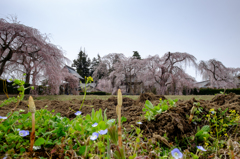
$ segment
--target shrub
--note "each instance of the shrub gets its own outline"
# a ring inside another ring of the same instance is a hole
[[[220,89],[208,88],[200,88],[198,92],[197,89],[198,88],[193,88],[195,89],[192,89],[190,94],[197,95],[213,95],[217,94],[221,92],[224,92],[224,89]],[[240,95],[240,88],[236,88],[238,89],[226,89],[226,92],[224,93],[228,93],[227,94],[231,92],[236,94]],[[183,93],[184,95],[184,92]]]

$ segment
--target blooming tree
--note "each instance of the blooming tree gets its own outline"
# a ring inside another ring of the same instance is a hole
[[[94,81],[98,81],[98,84],[103,85],[105,85],[107,80],[109,80],[111,84],[112,94],[116,94],[118,86],[120,85],[119,78],[118,80],[114,74],[110,75],[114,70],[114,64],[120,61],[120,60],[125,58],[125,56],[121,53],[111,53],[105,56],[101,59],[99,64],[95,71],[93,73],[93,77]],[[104,84],[100,84],[99,82],[104,82]],[[101,76],[101,79],[106,79],[104,80],[99,80],[100,78]]]
[[[4,73],[8,74],[13,71],[22,72],[26,73],[26,83],[30,83],[31,78],[34,86],[41,75],[48,79],[52,94],[57,94],[59,90],[59,87],[62,81],[63,76],[61,71],[66,62],[70,62],[71,61],[64,56],[62,49],[50,43],[48,36],[40,33],[37,29],[23,25],[15,19],[8,21],[4,19],[0,19],[0,76]]]
[[[4,19],[0,19],[0,61],[1,65],[0,70],[0,76],[4,72],[6,64],[13,62],[10,60],[14,59],[18,59],[23,53],[27,56],[29,55],[27,54],[32,54],[37,52],[40,51],[41,47],[45,45],[47,38],[47,36],[43,35],[42,36],[38,30],[21,24],[15,19],[12,22],[12,23]]]
[[[79,79],[77,77],[70,73],[69,72],[67,68],[63,68],[62,72],[63,74],[63,78],[64,76],[63,80],[67,82],[68,82],[68,88],[71,92],[72,94],[77,95],[78,95],[78,91],[77,88],[78,90]]]
[[[158,94],[165,94],[168,90],[173,94],[180,94],[184,86],[190,88],[194,87],[195,79],[189,75],[184,71],[184,66],[191,65],[197,68],[196,58],[188,53],[178,53],[180,52],[172,53],[168,52],[161,58],[157,55],[153,56],[149,56],[148,58],[140,60],[132,57],[128,58],[121,54],[111,54],[107,55],[103,58],[93,74],[95,81],[98,80],[98,75],[100,71],[103,74],[104,80],[99,80],[98,85],[99,89],[103,90],[103,87],[107,87],[108,89],[112,89],[112,93],[113,95],[120,85],[125,85],[127,90],[125,92],[136,93],[136,89],[139,84],[143,83],[145,87],[152,88],[157,88]]]
[[[182,87],[188,85],[186,86],[190,87],[194,85],[195,80],[191,77],[184,71],[183,66],[187,67],[187,65],[196,67],[197,68],[196,58],[194,56],[187,53],[178,53],[180,52],[173,53],[167,52],[169,53],[164,54],[164,56],[160,58],[158,55],[153,56],[149,56],[146,60],[146,68],[145,72],[142,77],[143,77],[146,86],[150,86],[155,85],[157,89],[158,94],[164,94],[167,92],[167,88],[169,88],[172,93],[172,94],[176,94],[180,92],[184,88]]]
[[[111,93],[113,89],[112,90],[111,81],[110,80],[104,79],[99,79],[98,84],[96,88],[102,91],[106,92]]]
[[[199,66],[200,73],[203,75],[203,79],[208,80],[210,80],[210,87],[223,88],[236,88],[237,86],[236,78],[235,77],[239,74],[240,70],[240,68],[231,68],[224,66],[221,62],[214,59],[211,59],[207,61],[200,61]]]
[[[122,84],[126,85],[126,92],[134,94],[136,93],[137,85],[141,84],[143,82],[141,76],[141,72],[143,72],[145,64],[145,60],[140,60],[136,58],[132,57],[128,58],[124,58],[120,59],[117,63],[114,64],[114,71],[111,72],[110,77],[115,76],[116,78],[116,82],[117,86],[121,85]]]

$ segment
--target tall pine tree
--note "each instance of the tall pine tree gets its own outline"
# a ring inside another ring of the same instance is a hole
[[[141,59],[141,57],[139,53],[137,52],[139,51],[133,51],[134,55],[133,53],[133,57],[137,59]]]
[[[90,76],[90,69],[91,61],[89,57],[88,59],[88,55],[85,53],[85,49],[83,52],[82,49],[80,49],[80,51],[78,55],[78,58],[74,60],[73,61],[72,67],[76,67],[77,69],[77,71],[79,74],[80,75],[84,78],[86,75],[86,77]],[[84,82],[84,81],[85,80],[81,81]]]

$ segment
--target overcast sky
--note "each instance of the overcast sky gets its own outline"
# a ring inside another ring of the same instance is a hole
[[[186,52],[195,56],[199,62],[201,60],[208,60],[213,58],[220,61],[227,67],[240,67],[240,0],[37,0],[0,0],[1,7],[0,12],[0,18],[5,18],[9,15],[16,15],[22,24],[38,29],[42,33],[46,33],[51,35],[51,42],[56,45],[60,46],[66,52],[66,56],[71,60],[76,59],[80,48],[85,48],[86,52],[91,59],[99,53],[101,57],[110,53],[122,53],[128,57],[133,55],[133,51],[138,51],[143,59],[150,55],[157,55],[161,56],[167,52]],[[192,68],[186,71],[198,80],[196,81],[201,81],[201,76],[196,76]]]

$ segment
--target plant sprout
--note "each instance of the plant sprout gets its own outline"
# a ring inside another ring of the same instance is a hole
[[[30,152],[32,152],[33,148],[34,141],[35,137],[35,115],[36,109],[34,101],[31,95],[29,98],[29,112],[33,113],[32,114],[32,130],[30,140],[31,140],[30,143]]]

